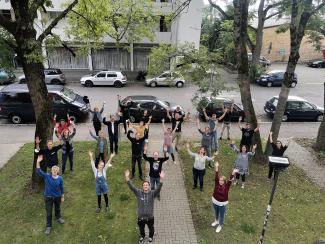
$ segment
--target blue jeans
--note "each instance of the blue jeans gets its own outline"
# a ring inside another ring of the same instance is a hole
[[[211,142],[211,148],[213,151],[217,151],[219,147],[218,142],[218,134],[217,130],[213,132]]]
[[[215,212],[216,220],[220,221],[219,222],[219,225],[223,226],[224,225],[224,221],[227,207],[227,205],[223,206],[220,206],[213,203],[214,210]]]
[[[152,177],[150,177],[150,180],[151,190],[155,190],[156,188],[156,184],[157,186],[159,182],[160,184],[160,177],[156,178]],[[158,198],[160,195],[161,194],[158,194]]]

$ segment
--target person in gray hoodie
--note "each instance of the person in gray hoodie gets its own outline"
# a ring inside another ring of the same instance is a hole
[[[242,184],[241,188],[243,189],[245,185],[246,175],[248,175],[249,171],[249,159],[255,155],[255,151],[257,146],[256,144],[253,145],[252,150],[251,152],[247,152],[247,147],[246,145],[242,145],[240,150],[237,148],[234,141],[231,142],[230,146],[236,154],[237,152],[237,157],[235,161],[235,169],[238,169],[238,172],[236,174],[236,180],[234,183],[234,185],[236,185],[239,178],[241,175],[242,180]]]
[[[89,109],[89,113],[90,112],[92,116],[92,120],[95,132],[96,132],[96,136],[98,136],[98,134],[101,129],[101,124],[103,120],[102,118],[102,114],[104,110],[104,106],[106,103],[104,100],[102,107],[100,111],[98,107],[94,107],[94,108],[92,111],[90,107]]]
[[[199,132],[202,136],[201,142],[201,146],[205,149],[206,155],[209,157],[211,157],[212,147],[211,148],[213,136],[213,132],[211,132],[209,127],[205,127],[204,130],[205,131],[201,130],[200,121],[198,117],[197,120],[197,124],[196,122],[197,128]],[[212,168],[211,161],[209,161],[208,165],[211,169]]]
[[[154,200],[159,194],[161,190],[163,180],[165,176],[164,170],[160,172],[160,182],[157,186],[155,190],[151,190],[149,181],[144,181],[142,185],[142,189],[139,189],[134,186],[130,179],[130,171],[126,169],[125,174],[125,179],[130,189],[135,195],[137,199],[138,203],[138,207],[137,211],[138,219],[137,223],[138,223],[140,234],[139,244],[144,243],[145,233],[145,225],[147,225],[149,230],[149,236],[148,243],[150,244],[153,242],[154,230]]]

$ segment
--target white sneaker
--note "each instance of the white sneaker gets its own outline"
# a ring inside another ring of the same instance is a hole
[[[210,225],[213,227],[217,226],[219,224],[218,220],[216,220]]]
[[[244,189],[245,185],[243,183],[241,186],[241,189]]]
[[[222,230],[222,226],[221,225],[217,225],[219,226],[216,228],[216,233],[218,233]]]
[[[176,165],[177,165],[177,162],[175,161],[172,162]]]
[[[237,185],[238,181],[236,179],[233,184],[235,187]]]

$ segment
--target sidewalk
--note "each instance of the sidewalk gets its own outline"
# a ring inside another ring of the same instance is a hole
[[[0,146],[0,170],[8,161],[12,156],[16,154],[19,149],[25,144],[23,143],[13,143],[5,144],[1,143]]]

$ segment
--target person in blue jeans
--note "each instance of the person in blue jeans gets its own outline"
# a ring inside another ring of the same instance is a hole
[[[59,167],[55,165],[51,167],[51,173],[46,173],[40,168],[40,164],[43,160],[43,155],[39,155],[36,164],[36,168],[37,174],[41,176],[44,180],[44,193],[45,205],[47,220],[45,232],[46,236],[50,234],[52,226],[52,216],[53,204],[55,211],[55,216],[59,224],[63,224],[64,221],[61,215],[61,210],[60,206],[64,201],[64,185],[63,178],[58,175]]]
[[[103,195],[105,200],[106,210],[107,212],[108,210],[108,185],[106,179],[107,179],[106,174],[108,168],[111,164],[112,159],[115,155],[114,153],[110,155],[109,161],[106,164],[102,161],[99,162],[97,167],[96,169],[95,163],[93,158],[93,154],[90,150],[88,153],[89,155],[92,168],[96,181],[96,191],[98,203],[98,208],[96,209],[96,213],[99,213],[101,210],[101,195]]]

